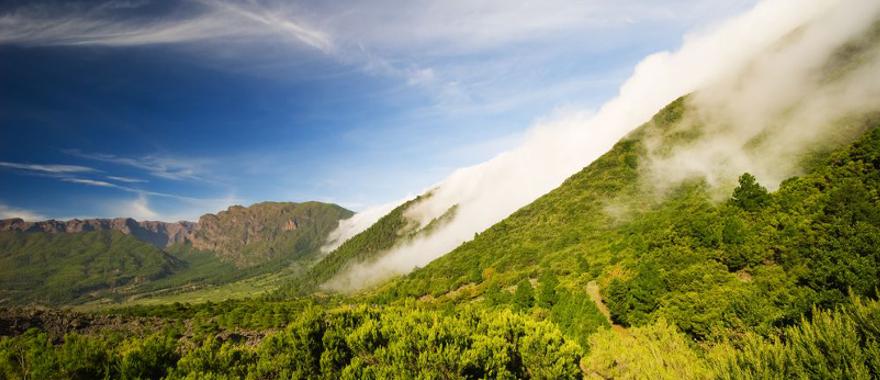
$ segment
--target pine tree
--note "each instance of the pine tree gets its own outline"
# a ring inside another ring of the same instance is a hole
[[[539,280],[537,301],[538,306],[549,309],[550,308],[557,303],[558,297],[556,289],[558,285],[558,279],[552,271],[545,271]]]
[[[769,194],[766,188],[759,184],[754,176],[749,173],[744,173],[739,179],[739,186],[734,190],[731,201],[735,205],[746,211],[754,211],[760,209],[769,202],[770,198]]]
[[[490,281],[485,291],[484,296],[488,305],[493,306],[501,304],[506,302],[507,300],[499,284],[495,281]]]
[[[514,296],[513,302],[516,309],[521,310],[525,310],[531,308],[534,303],[534,290],[529,280],[530,279],[524,279],[518,283]]]

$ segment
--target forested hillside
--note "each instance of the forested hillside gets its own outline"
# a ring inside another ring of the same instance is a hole
[[[295,379],[304,378],[381,379],[391,378],[680,379],[880,379],[880,111],[875,90],[861,84],[872,79],[880,22],[869,28],[832,42],[802,72],[790,73],[811,48],[808,29],[798,29],[764,49],[733,74],[670,103],[565,182],[429,264],[392,278],[377,265],[390,253],[418,254],[411,243],[426,241],[454,223],[469,204],[444,202],[425,216],[413,211],[439,194],[436,189],[403,204],[331,252],[319,251],[328,235],[350,212],[338,206],[318,203],[264,203],[203,216],[184,242],[161,249],[113,230],[67,234],[3,232],[0,239],[0,286],[7,303],[69,304],[100,300],[109,303],[88,313],[15,307],[0,310],[0,377],[14,379],[45,378]],[[194,296],[193,290],[268,276],[273,283],[246,297],[231,298],[232,288],[220,288],[220,302]],[[178,294],[175,299],[136,304],[134,297]]]
[[[0,286],[4,303],[22,304],[31,302],[45,304],[73,303],[87,299],[110,295],[115,291],[134,287],[145,282],[167,276],[179,269],[184,264],[172,256],[131,236],[115,231],[95,231],[72,234],[61,234],[6,232],[0,233]]]
[[[423,226],[406,216],[406,212],[414,205],[432,195],[428,193],[408,201],[394,209],[364,231],[348,240],[321,259],[303,275],[292,278],[279,289],[273,297],[277,299],[307,294],[320,290],[320,286],[325,284],[336,276],[356,265],[374,261],[391,249],[418,237],[430,234],[432,230],[455,216],[455,207],[451,208],[439,217],[429,222]],[[348,284],[337,284],[337,288],[352,289],[357,288]]]
[[[435,262],[378,290],[373,299],[387,301],[405,297],[433,296],[439,302],[478,300],[530,278],[534,280],[549,274],[560,278],[561,287],[580,293],[593,281],[599,284],[614,321],[624,326],[639,326],[664,318],[696,340],[730,339],[746,331],[771,331],[774,327],[795,323],[815,307],[832,308],[848,302],[848,294],[876,297],[880,253],[875,242],[880,236],[880,170],[880,134],[873,119],[854,121],[844,131],[868,130],[857,142],[820,159],[812,153],[805,162],[809,173],[783,182],[777,191],[770,193],[746,172],[725,201],[713,200],[713,190],[702,180],[687,181],[659,196],[639,180],[643,136],[673,126],[687,107],[682,98],[659,113],[655,119],[557,189]]]
[[[352,212],[336,205],[317,202],[264,202],[247,207],[235,206],[217,214],[203,215],[198,224],[186,224],[191,231],[176,231],[172,239],[160,232],[167,230],[162,222],[139,222],[129,219],[28,223],[12,220],[9,231],[0,231],[0,304],[76,305],[86,303],[112,304],[125,302],[132,299],[190,292],[268,274],[278,277],[296,276],[319,255],[321,245],[340,220],[351,216]],[[142,226],[157,227],[160,233],[146,234],[139,230]]]
[[[672,144],[685,144],[696,136],[675,127],[688,111],[688,98],[681,98],[560,187],[432,264],[366,293],[351,297],[323,296],[186,305],[182,304],[109,310],[93,319],[79,328],[57,327],[51,318],[34,314],[25,325],[19,311],[6,316],[5,325],[19,330],[0,340],[0,370],[10,379],[58,372],[67,377],[242,377],[295,378],[312,377],[377,378],[425,376],[443,378],[636,378],[649,372],[659,378],[876,378],[880,373],[877,326],[880,310],[877,300],[880,223],[880,128],[872,116],[841,121],[837,149],[814,149],[802,157],[803,175],[788,179],[771,193],[746,172],[719,198],[719,190],[698,177],[660,191],[645,184],[645,138],[661,136]],[[127,323],[163,325],[159,332],[119,332]],[[379,236],[379,241],[396,241],[398,228],[392,228]],[[21,334],[29,325],[38,329]],[[112,316],[112,324],[99,322]]]
[[[188,241],[191,246],[198,250],[214,253],[220,260],[231,263],[240,268],[252,267],[274,261],[290,261],[300,259],[317,252],[330,232],[337,226],[339,220],[351,217],[354,213],[337,205],[318,202],[261,202],[248,207],[233,206],[216,214],[207,214],[202,216]]]

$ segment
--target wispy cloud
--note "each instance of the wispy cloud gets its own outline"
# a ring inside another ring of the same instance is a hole
[[[112,202],[108,206],[108,210],[114,217],[130,217],[139,220],[148,220],[157,219],[161,217],[159,213],[151,208],[147,196],[143,194],[139,194],[137,197],[131,200],[125,200]]]
[[[133,193],[152,196],[176,199],[190,201],[200,201],[204,199],[180,195],[163,192],[151,191],[118,184],[111,183],[106,181],[85,178],[71,177],[64,177],[59,179],[64,182],[89,186],[111,188]]]
[[[207,40],[223,40],[231,37],[250,40],[273,37],[295,41],[327,53],[338,53],[364,45],[378,51],[403,50],[431,46],[438,48],[433,54],[457,54],[509,44],[542,39],[551,34],[603,29],[639,23],[680,18],[700,19],[717,12],[717,0],[675,0],[654,3],[630,0],[611,2],[595,0],[551,0],[540,2],[493,0],[478,2],[455,0],[403,2],[389,0],[321,2],[312,3],[271,0],[253,1],[195,0],[157,11],[155,1],[125,2],[109,0],[105,1],[62,5],[35,2],[5,11],[0,17],[0,42],[35,45],[96,45],[121,46],[195,42]],[[734,4],[751,4],[752,0],[726,1],[727,8]]]
[[[126,177],[118,176],[106,176],[106,178],[112,180],[127,183],[145,183],[149,182],[149,181],[142,179]]]
[[[468,106],[487,100],[497,104],[497,94],[486,87],[504,87],[504,99],[512,93],[510,77],[518,66],[499,72],[497,59],[502,58],[519,65],[526,56],[543,56],[554,60],[559,59],[559,51],[605,44],[635,25],[655,23],[698,23],[717,18],[730,9],[751,4],[756,0],[672,0],[663,2],[580,0],[549,0],[540,2],[497,0],[476,2],[464,0],[437,0],[406,2],[388,0],[319,2],[194,0],[156,12],[154,1],[129,2],[111,1],[66,6],[26,5],[0,14],[0,44],[133,46],[161,44],[197,44],[221,42],[226,56],[231,44],[244,52],[256,44],[272,44],[297,49],[305,47],[348,66],[370,73],[393,78],[408,86],[417,86],[432,96],[447,109]],[[521,75],[515,82],[529,83]]]
[[[60,181],[81,185],[115,189],[137,195],[136,199],[129,201],[110,201],[106,206],[106,217],[124,216],[142,220],[147,218],[170,221],[183,220],[197,220],[199,216],[207,212],[215,212],[230,205],[244,203],[241,199],[233,195],[216,198],[201,198],[161,192],[145,190],[99,180],[85,178],[67,177]],[[150,197],[170,199],[178,202],[174,212],[167,213],[156,211],[150,207]]]
[[[143,170],[153,176],[165,179],[174,180],[193,180],[208,181],[208,179],[201,175],[202,163],[203,160],[174,158],[165,156],[149,155],[137,158],[117,156],[119,155],[99,153],[84,153],[78,150],[65,150],[64,152],[73,156],[80,158],[130,167]],[[119,180],[131,183],[131,181]]]
[[[45,174],[65,174],[80,173],[97,172],[98,170],[88,167],[76,165],[52,164],[42,164],[20,163],[0,161],[0,167],[25,171],[34,172]]]
[[[36,221],[48,219],[46,217],[40,214],[33,211],[19,208],[11,207],[7,205],[0,203],[0,219],[20,218],[29,221]]]
[[[253,2],[199,1],[185,2],[163,14],[144,16],[133,16],[132,10],[142,10],[147,14],[155,10],[148,9],[155,2],[145,1],[124,6],[118,1],[105,1],[85,5],[49,6],[37,3],[17,8],[0,15],[0,43],[30,45],[80,45],[129,46],[217,41],[235,39],[252,41],[274,36],[281,37],[327,52],[332,50],[333,44],[329,36],[296,20],[296,16],[278,7]]]
[[[104,187],[109,187],[116,188],[120,186],[104,181],[96,180],[80,178],[62,178],[61,180],[65,182],[80,184],[93,186]]]
[[[198,199],[189,197],[166,193],[150,191],[94,178],[86,178],[81,175],[88,174],[101,173],[102,171],[94,168],[78,165],[56,164],[42,164],[20,163],[0,161],[0,168],[6,168],[20,171],[30,175],[45,176],[69,183],[98,187],[113,188],[129,192],[164,197],[191,200]],[[202,179],[194,174],[195,170],[191,164],[168,158],[146,157],[140,161],[133,159],[107,155],[79,155],[82,157],[129,166],[142,169],[155,176],[174,180],[189,179]],[[103,177],[109,180],[121,182],[129,185],[149,182],[141,179],[110,175]]]
[[[273,7],[259,6],[254,3],[246,3],[217,1],[204,3],[213,7],[213,12],[219,14],[227,14],[237,16],[246,21],[251,21],[271,32],[284,38],[291,38],[328,54],[334,53],[335,45],[330,35],[323,31],[309,27],[297,20],[295,16],[290,11],[278,6]]]
[[[197,210],[212,209],[221,204],[224,204],[235,197],[213,198],[202,198],[149,190],[132,186],[148,182],[142,179],[109,175],[101,177],[108,180],[85,177],[104,172],[90,167],[77,165],[57,164],[37,164],[0,161],[0,168],[6,168],[19,171],[25,174],[49,177],[66,183],[118,190],[136,194],[140,197],[159,197],[177,200],[193,205],[190,209]],[[187,161],[161,157],[150,156],[139,159],[135,159],[103,154],[86,155],[75,151],[67,151],[80,157],[142,169],[155,176],[173,180],[194,179],[203,179],[196,175],[197,165]],[[6,211],[11,216],[13,211],[23,219],[27,216],[32,219],[44,219],[43,217],[22,209],[13,208],[0,204],[0,216]],[[193,212],[179,215],[192,217]],[[115,181],[120,183],[109,182]]]

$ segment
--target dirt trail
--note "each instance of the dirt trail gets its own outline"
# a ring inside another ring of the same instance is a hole
[[[609,310],[603,301],[599,287],[596,281],[590,281],[587,285],[586,290],[588,294],[591,299],[595,304],[600,312],[606,319],[611,326],[613,330],[621,332],[626,329],[622,326],[614,323],[611,318]]]

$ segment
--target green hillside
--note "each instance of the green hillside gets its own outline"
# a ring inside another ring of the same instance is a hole
[[[408,219],[405,213],[420,197],[401,206],[324,257],[315,242],[337,225],[319,213],[294,216],[275,203],[235,208],[205,218],[197,239],[169,250],[170,274],[150,282],[128,281],[159,297],[140,299],[124,307],[87,314],[11,309],[0,310],[0,376],[7,378],[327,378],[360,379],[410,378],[663,379],[880,379],[880,150],[880,116],[870,112],[830,121],[820,142],[788,158],[799,164],[796,175],[767,190],[751,173],[740,173],[711,182],[697,175],[676,182],[656,173],[654,164],[718,131],[697,115],[692,97],[683,96],[560,186],[423,268],[352,295],[335,294],[321,287],[354,265],[375,260],[397,245],[431,231],[456,214],[456,207],[423,226]],[[773,125],[735,149],[757,150],[775,130]],[[295,264],[311,264],[288,278],[278,274]],[[837,62],[824,72],[839,73],[848,67]],[[308,217],[320,221],[312,231],[301,222]],[[228,299],[228,295],[250,292],[257,298]],[[264,287],[284,285],[266,298]],[[841,59],[859,57],[858,48]]]
[[[650,123],[618,143],[613,149],[559,187],[438,260],[376,291],[374,299],[388,302],[405,297],[433,296],[440,302],[476,300],[495,289],[513,286],[525,279],[551,275],[558,277],[562,287],[572,292],[583,292],[593,280],[599,285],[615,322],[627,327],[648,324],[661,318],[672,322],[696,340],[729,338],[744,331],[767,331],[773,327],[796,322],[813,307],[831,308],[848,302],[848,293],[875,298],[879,286],[880,250],[875,243],[880,237],[880,140],[877,120],[842,120],[838,140],[869,129],[854,145],[844,146],[830,155],[821,150],[804,156],[808,174],[785,181],[777,192],[769,193],[745,173],[725,201],[712,200],[717,191],[698,178],[681,184],[661,196],[642,179],[645,135],[663,135],[668,147],[686,143],[693,137],[672,127],[687,112],[686,99],[680,99],[660,112]]]
[[[339,220],[350,217],[354,213],[337,205],[319,202],[262,202],[247,207],[233,206],[216,214],[208,214],[201,217],[198,226],[189,242],[172,246],[165,250],[183,263],[172,275],[139,286],[124,304],[162,304],[181,300],[202,301],[206,300],[221,301],[227,299],[257,296],[275,290],[282,284],[304,275],[304,269],[317,259],[328,234],[338,225]]]
[[[48,304],[72,303],[87,299],[122,293],[140,284],[166,276],[181,268],[182,262],[154,247],[131,236],[114,231],[98,231],[71,234],[0,232],[0,288],[2,292],[3,303],[23,304],[33,302]]]
[[[415,222],[407,219],[404,212],[417,203],[432,194],[428,193],[406,202],[385,215],[367,229],[351,238],[321,259],[303,275],[293,278],[285,284],[281,288],[273,297],[277,299],[293,296],[306,294],[317,290],[319,286],[325,283],[352,265],[369,262],[376,259],[394,247],[422,235],[430,234],[432,230],[454,216],[457,208],[453,207],[436,219],[429,222],[424,226],[420,226]]]
[[[252,267],[274,261],[289,261],[306,258],[308,255],[317,253],[330,232],[337,227],[339,220],[351,217],[354,213],[337,205],[318,202],[262,202],[247,207],[233,206],[216,214],[202,215],[191,239],[191,245],[198,250],[213,252],[223,261],[231,263],[240,268]]]
[[[93,306],[114,304],[134,301],[152,303],[175,299],[187,299],[187,293],[199,292],[193,299],[203,299],[206,292],[222,292],[208,299],[251,296],[276,289],[281,279],[301,275],[303,267],[316,258],[327,236],[338,224],[338,220],[352,216],[352,212],[336,205],[317,202],[264,202],[248,207],[234,206],[215,215],[209,214],[202,217],[198,228],[186,243],[176,244],[162,250],[131,235],[109,230],[76,233],[20,232],[0,232],[0,287],[4,304],[27,304],[68,305],[88,303]]]
[[[411,378],[420,375],[434,378],[640,378],[646,374],[663,379],[768,378],[877,378],[880,374],[877,290],[880,286],[880,128],[872,118],[841,121],[837,147],[809,152],[802,158],[805,174],[785,181],[777,191],[769,192],[745,173],[718,199],[718,190],[695,178],[659,193],[644,183],[645,136],[661,136],[669,145],[685,144],[700,134],[675,127],[687,110],[687,99],[679,99],[563,185],[426,267],[355,297],[315,296],[277,300],[241,300],[216,303],[140,306],[89,315],[68,315],[89,328],[62,326],[50,316],[28,318],[42,328],[0,339],[0,373],[12,379],[26,376],[196,378],[226,377],[287,378]],[[354,241],[374,256],[400,239],[401,226],[392,217]],[[20,321],[18,312],[8,311],[0,317]],[[138,332],[145,322],[158,325],[149,332]]]

